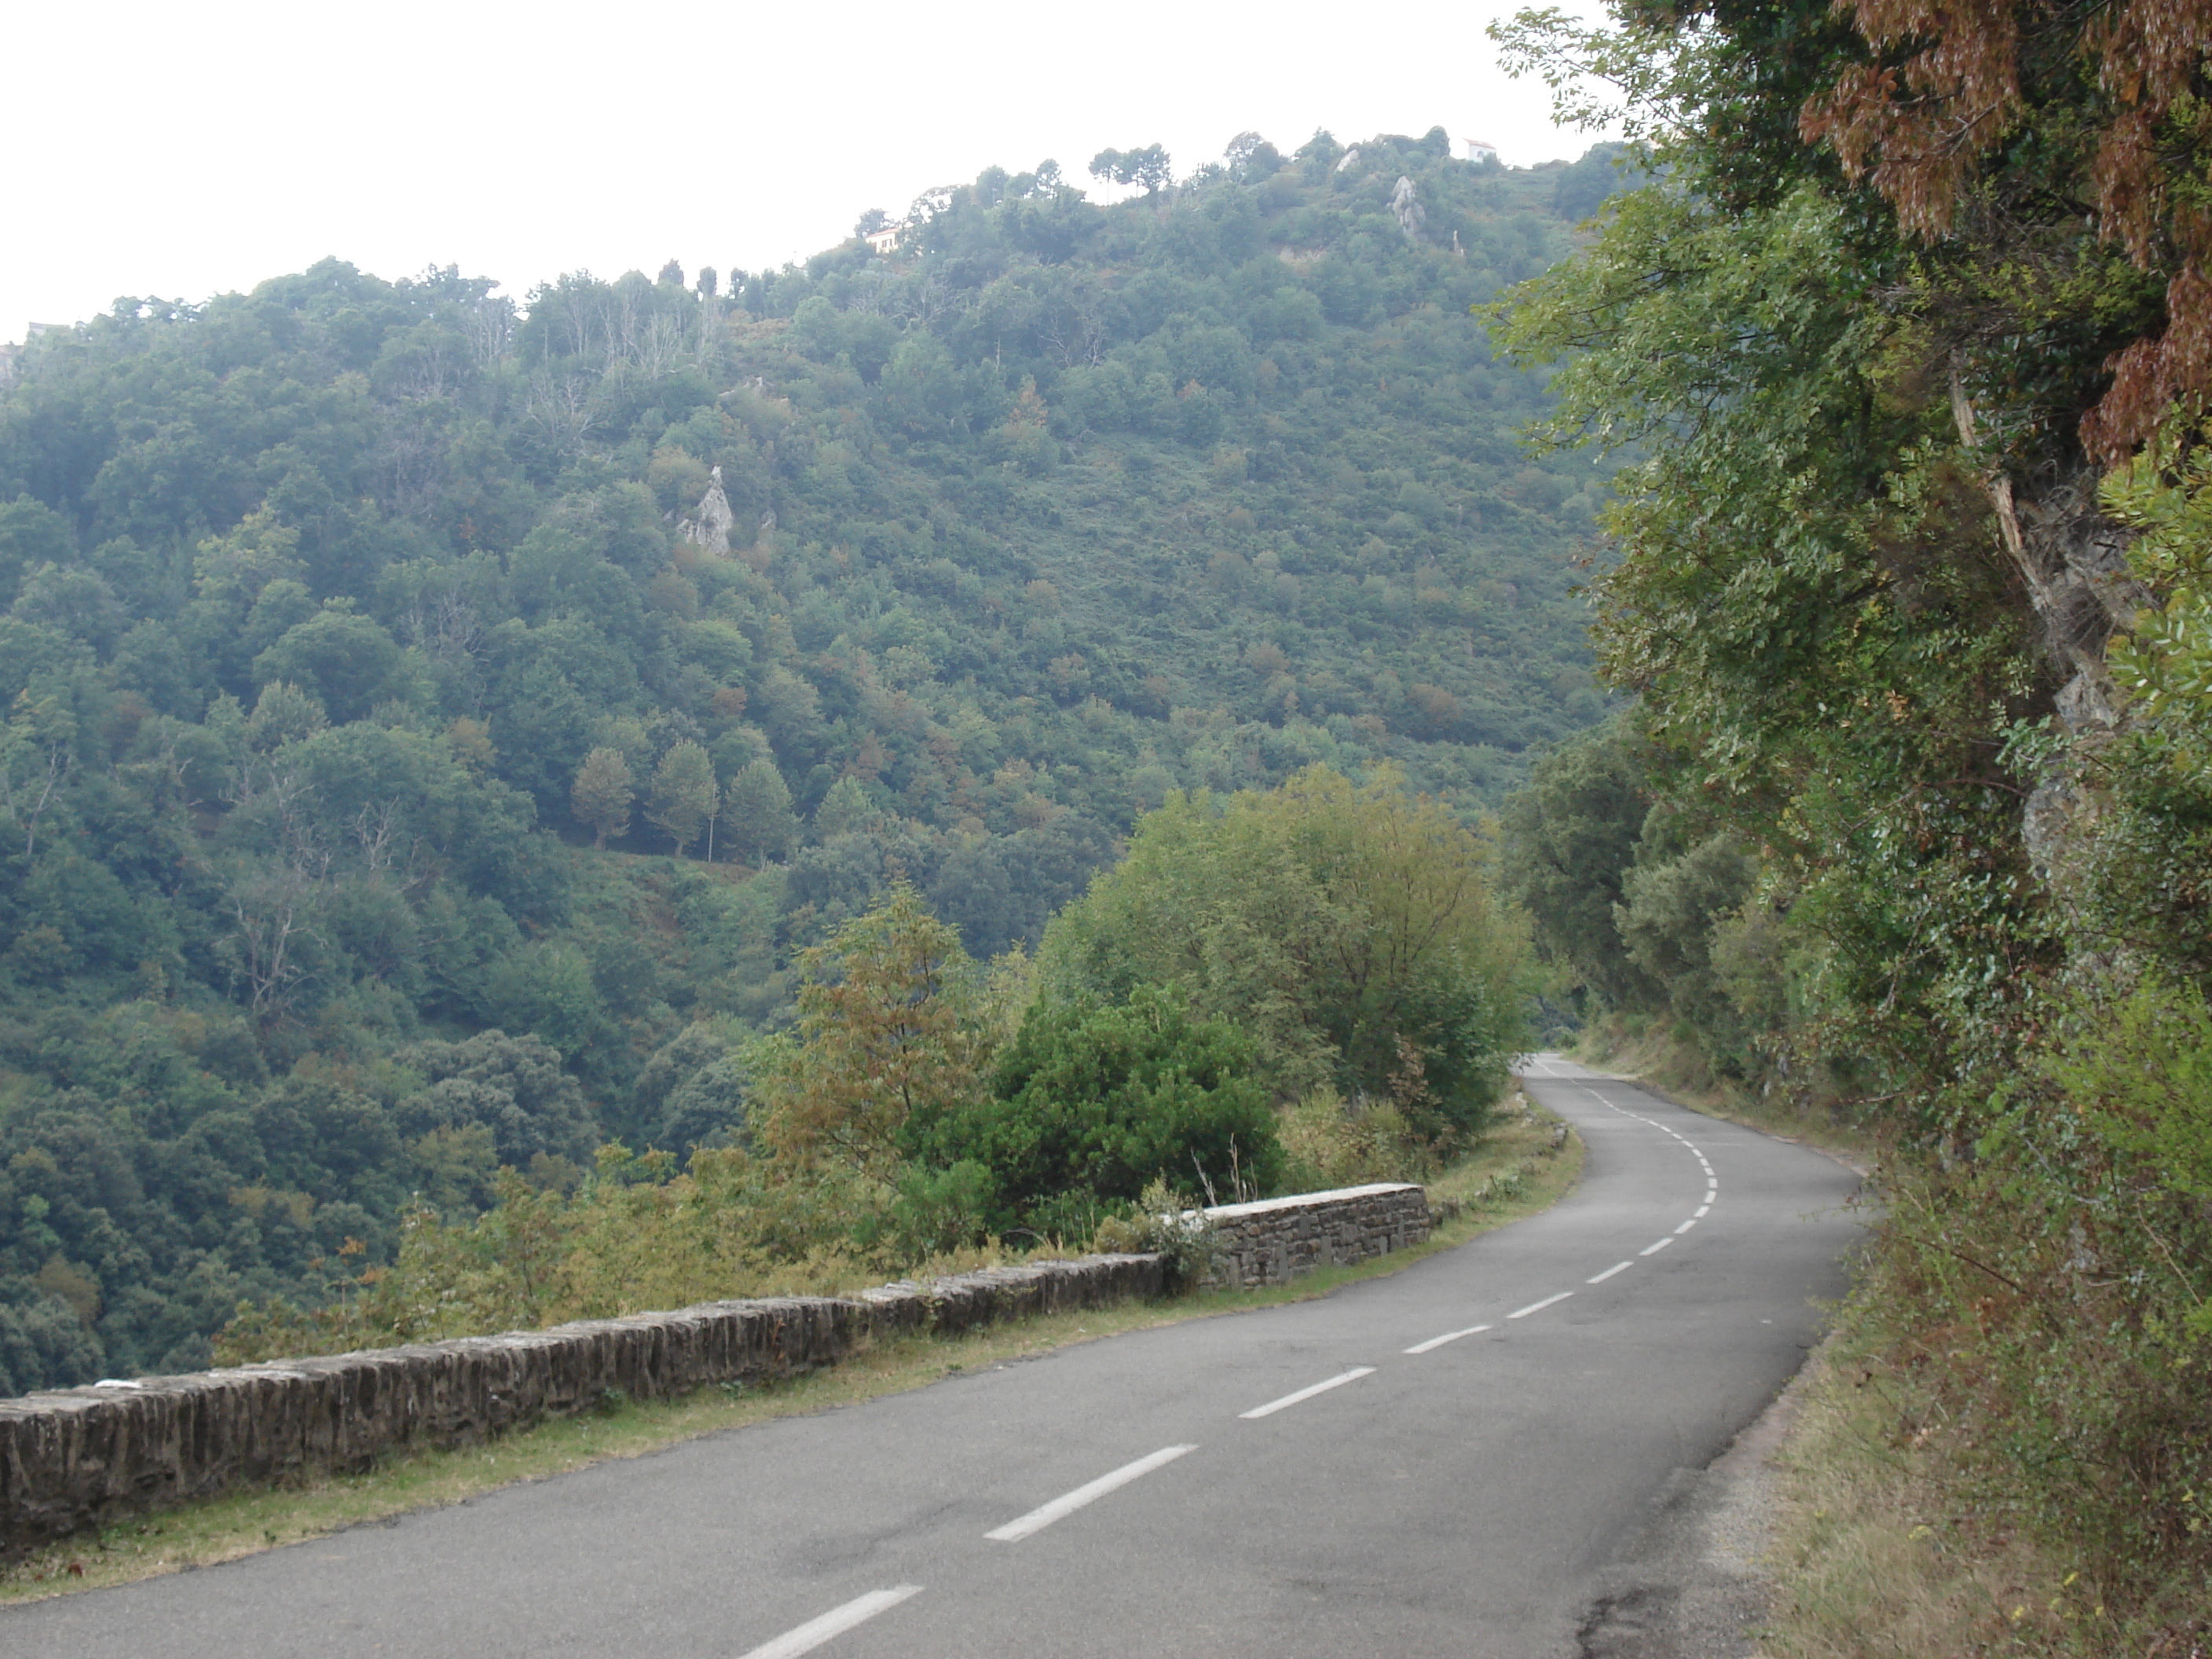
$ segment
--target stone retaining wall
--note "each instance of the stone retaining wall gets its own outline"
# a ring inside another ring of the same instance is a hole
[[[1424,1188],[1408,1183],[1378,1183],[1268,1200],[1211,1207],[1205,1213],[1217,1231],[1217,1255],[1207,1284],[1245,1288],[1281,1283],[1320,1266],[1351,1264],[1418,1243],[1427,1238],[1431,1224]]]
[[[144,1510],[321,1471],[361,1469],[391,1450],[464,1444],[597,1406],[612,1389],[635,1400],[678,1396],[712,1383],[769,1381],[834,1363],[868,1340],[930,1330],[955,1334],[1002,1321],[1158,1295],[1164,1289],[1162,1257],[1125,1254],[1039,1263],[878,1288],[848,1297],[791,1297],[712,1303],[678,1310],[516,1333],[48,1392],[0,1402],[0,1555]],[[1430,1231],[1425,1194],[1418,1185],[1380,1184],[1207,1210],[1219,1247],[1209,1284],[1245,1286],[1281,1283],[1318,1265],[1354,1262],[1420,1242]]]
[[[545,1330],[258,1364],[203,1373],[40,1393],[0,1403],[0,1551],[10,1552],[133,1513],[317,1471],[359,1469],[396,1449],[455,1446],[596,1406],[613,1389],[635,1400],[677,1396],[712,1383],[775,1380],[835,1362],[869,1339],[929,1330],[959,1332],[1006,1319],[1105,1304],[1163,1291],[1163,1262],[1158,1255],[1102,1255],[990,1270],[922,1283],[896,1283],[850,1297],[791,1297],[706,1304],[670,1313],[577,1322]]]

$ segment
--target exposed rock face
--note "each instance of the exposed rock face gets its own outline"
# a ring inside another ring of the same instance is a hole
[[[1355,166],[1359,161],[1361,153],[1358,148],[1355,146],[1346,151],[1338,162],[1334,169],[1334,173],[1345,173]]]
[[[1391,211],[1408,240],[1419,240],[1426,212],[1419,199],[1416,188],[1409,177],[1401,175],[1397,180],[1389,204]]]
[[[2054,697],[2053,712],[2070,744],[2046,763],[2023,811],[2023,841],[2032,865],[2047,882],[2063,886],[2069,853],[2096,814],[2098,791],[2083,786],[2084,768],[2098,749],[2126,726],[2127,716],[2106,660],[2113,635],[2129,632],[2153,597],[2132,571],[2126,556],[2134,534],[2100,512],[2094,469],[2078,464],[2032,473],[2021,488],[2003,470],[1993,469],[1983,479],[2004,545],[2027,589],[2050,657],[2075,671]],[[1954,375],[1951,389],[1954,422],[1963,445],[1971,452],[1978,446],[1977,414],[1961,380]]]
[[[1246,1288],[1282,1283],[1322,1265],[1348,1265],[1419,1243],[1428,1237],[1431,1222],[1424,1188],[1410,1183],[1381,1183],[1209,1209],[1206,1213],[1216,1229],[1218,1255],[1208,1283]]]
[[[731,550],[728,534],[735,518],[723,489],[721,468],[718,465],[712,469],[708,487],[699,502],[696,516],[682,520],[678,532],[688,541],[712,553],[727,554]]]

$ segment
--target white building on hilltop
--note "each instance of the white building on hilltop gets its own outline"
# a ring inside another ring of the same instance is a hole
[[[1462,137],[1459,142],[1464,146],[1466,152],[1465,159],[1471,162],[1495,162],[1500,160],[1499,153],[1495,146],[1484,140],[1472,137]]]

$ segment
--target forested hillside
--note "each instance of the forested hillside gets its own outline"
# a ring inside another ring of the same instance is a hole
[[[26,349],[0,410],[0,1390],[197,1363],[242,1297],[313,1301],[392,1254],[410,1197],[462,1218],[494,1202],[502,1165],[546,1191],[573,1186],[604,1139],[674,1152],[730,1139],[746,1117],[741,1043],[795,1017],[795,960],[908,884],[978,959],[1032,943],[1173,789],[1264,789],[1316,763],[1358,775],[1386,763],[1465,814],[1518,782],[1525,753],[1600,716],[1571,567],[1593,525],[1597,463],[1523,453],[1516,430],[1549,408],[1545,374],[1498,363],[1468,307],[1549,265],[1617,180],[1607,153],[1522,173],[1450,161],[1442,131],[1280,153],[1249,135],[1177,185],[1150,151],[1100,159],[1146,193],[1102,207],[1048,164],[925,198],[889,254],[855,240],[782,271],[566,276],[514,304],[455,270],[387,283],[335,261],[198,306],[137,299]]]

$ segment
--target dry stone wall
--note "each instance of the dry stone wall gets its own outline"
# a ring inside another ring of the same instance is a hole
[[[1279,1199],[1212,1207],[1205,1212],[1215,1231],[1218,1248],[1208,1284],[1247,1288],[1282,1283],[1321,1266],[1350,1264],[1419,1243],[1427,1238],[1431,1224],[1425,1188],[1408,1183],[1378,1183]]]
[[[711,1383],[772,1381],[836,1362],[870,1340],[927,1331],[957,1333],[1005,1321],[1158,1295],[1165,1288],[1162,1256],[1111,1255],[1000,1268],[918,1283],[903,1281],[847,1297],[790,1297],[710,1303],[678,1310],[515,1333],[40,1393],[0,1403],[0,1554],[159,1507],[327,1470],[362,1469],[390,1451],[457,1446],[598,1406],[612,1390],[637,1400],[676,1397]],[[1431,1228],[1425,1195],[1418,1185],[1380,1184],[1208,1210],[1218,1248],[1210,1283],[1241,1286],[1278,1284],[1319,1265],[1354,1262],[1421,1242]]]
[[[1127,1254],[1006,1267],[921,1283],[897,1283],[848,1297],[794,1297],[710,1303],[672,1312],[573,1323],[544,1330],[266,1364],[187,1375],[47,1392],[0,1403],[0,1547],[10,1552],[133,1513],[319,1471],[362,1468],[392,1450],[465,1444],[549,1418],[594,1407],[613,1389],[635,1400],[677,1396],[711,1383],[770,1381],[836,1362],[867,1340],[928,1330],[958,1332],[1006,1320],[1158,1295],[1164,1288],[1161,1257]]]

